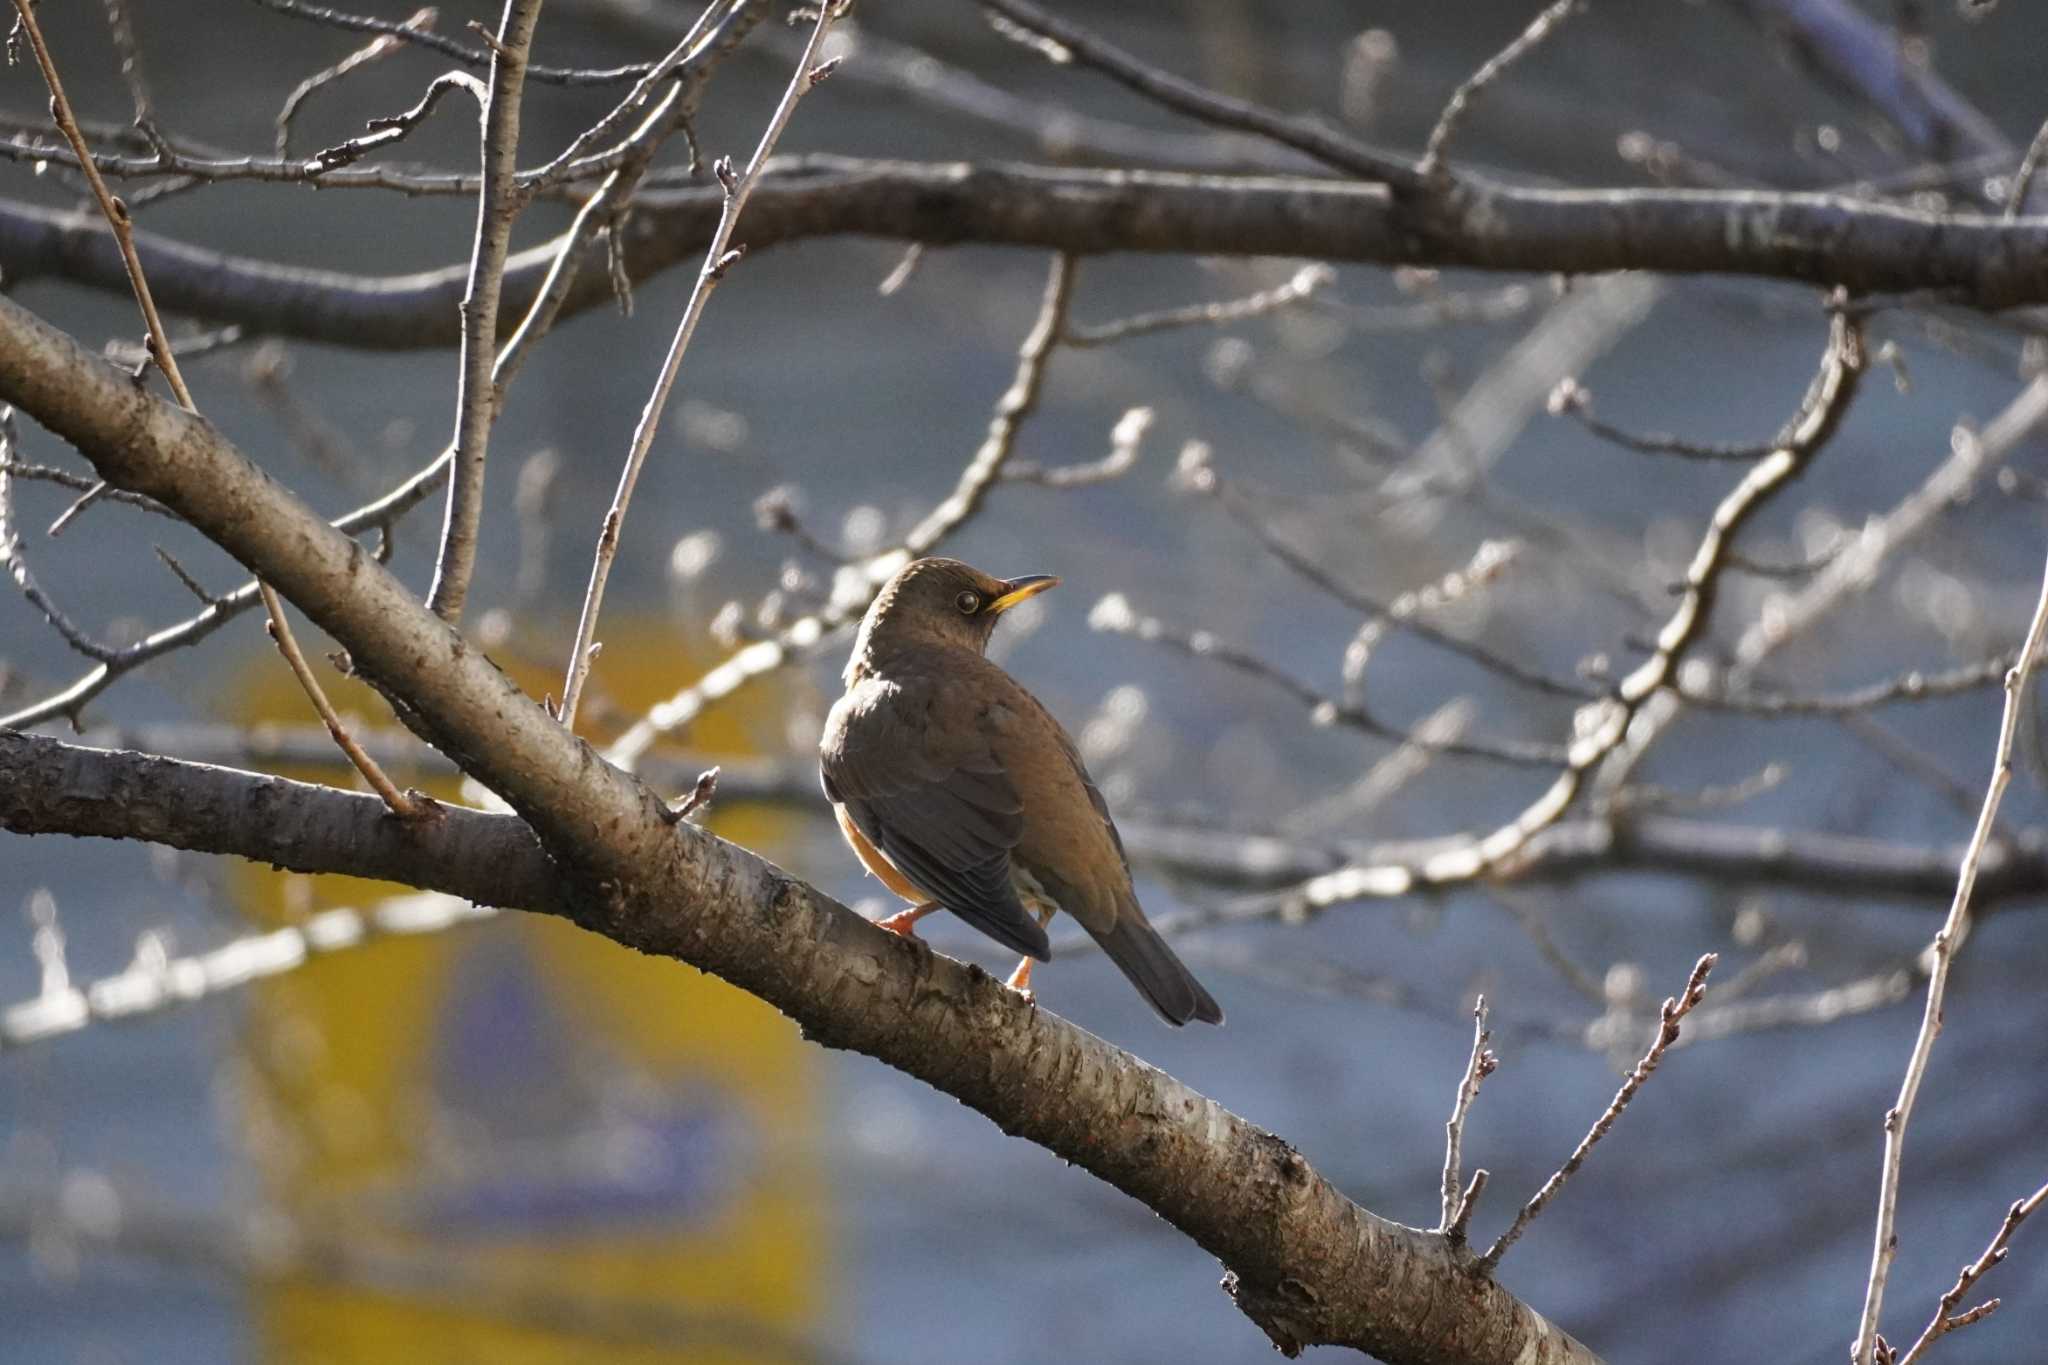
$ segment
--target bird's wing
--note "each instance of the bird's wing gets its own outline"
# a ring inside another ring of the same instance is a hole
[[[936,694],[922,697],[888,685],[864,683],[836,709],[821,749],[821,773],[828,796],[842,805],[858,830],[914,885],[992,938],[1019,952],[1044,961],[1050,957],[1046,933],[1022,903],[1012,881],[1011,852],[1023,834],[1023,804],[974,717],[932,715]]]
[[[1077,747],[1053,717],[1026,694],[1014,700],[1019,716],[1033,710],[1044,720],[1032,733],[1055,738],[1062,756],[1058,762],[1040,764],[1027,788],[1034,798],[1033,823],[1016,852],[1016,865],[1035,877],[1091,936],[1166,1021],[1178,1027],[1194,1019],[1221,1024],[1224,1012],[1144,916],[1131,881],[1128,858],[1107,804],[1089,775]],[[1075,788],[1086,797],[1087,809],[1076,798]],[[1108,862],[1112,849],[1117,863]]]

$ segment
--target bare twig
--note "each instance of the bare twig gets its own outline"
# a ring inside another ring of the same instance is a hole
[[[676,121],[690,139],[691,170],[699,169],[696,144],[688,126],[694,105],[694,93],[720,55],[735,46],[760,19],[766,7],[755,0],[719,0],[705,8],[671,49],[645,73],[608,113],[581,131],[561,152],[544,165],[517,177],[524,192],[531,195],[585,174],[591,163],[604,160],[603,154],[592,157],[592,149],[625,129],[644,109],[664,82],[678,82],[690,92],[679,102],[666,98],[659,101],[662,111],[676,107]],[[641,129],[622,146],[646,136],[647,119],[642,119]]]
[[[1414,746],[1436,753],[1544,769],[1565,766],[1570,756],[1563,746],[1513,741],[1452,738],[1436,743],[1382,719],[1363,706],[1330,698],[1308,683],[1255,652],[1227,643],[1208,630],[1180,631],[1157,618],[1137,613],[1121,593],[1111,593],[1098,600],[1088,616],[1090,627],[1100,632],[1123,635],[1166,646],[1192,658],[1207,660],[1276,687],[1292,696],[1316,724],[1342,726],[1385,740]]]
[[[1599,979],[1565,952],[1550,933],[1544,908],[1534,903],[1535,898],[1506,885],[1492,885],[1487,888],[1488,897],[1520,927],[1538,953],[1566,984],[1587,1001],[1600,1006],[1606,1006],[1606,994]]]
[[[1204,454],[1198,461],[1183,455],[1180,486],[1216,498],[1227,514],[1259,541],[1262,547],[1282,565],[1341,604],[1462,657],[1503,678],[1542,693],[1584,701],[1593,699],[1598,691],[1579,681],[1555,677],[1432,625],[1415,610],[1399,611],[1400,601],[1383,601],[1352,587],[1302,549],[1298,540],[1281,533],[1252,506],[1249,499],[1223,478]]]
[[[174,957],[161,935],[147,933],[137,944],[134,962],[120,972],[80,985],[46,971],[42,990],[34,997],[0,1008],[0,1053],[81,1030],[93,1024],[134,1021],[297,969],[311,957],[360,946],[384,937],[430,933],[495,917],[499,911],[455,896],[423,892],[391,898],[364,909],[336,908],[319,911],[298,924],[240,938],[202,952]]]
[[[393,34],[380,34],[336,63],[304,79],[288,94],[276,118],[275,152],[279,160],[289,159],[292,123],[306,100],[319,90],[340,80],[352,72],[380,60],[403,47],[403,40]],[[438,11],[431,6],[418,10],[399,25],[403,29],[409,31],[431,28],[438,18]]]
[[[2023,1221],[2048,1201],[2048,1183],[2032,1194],[2010,1206],[1992,1240],[1977,1260],[1963,1267],[1954,1285],[1940,1297],[1934,1317],[1909,1349],[1897,1359],[1897,1365],[1914,1365],[1934,1342],[1948,1333],[1982,1319],[1998,1308],[2001,1300],[1992,1298],[1958,1314],[1956,1307],[1987,1272],[2005,1260],[2012,1235]]]
[[[1038,407],[1048,365],[1066,320],[1076,272],[1072,258],[1061,254],[1051,261],[1037,318],[1021,344],[1011,383],[996,403],[984,438],[961,472],[953,490],[905,534],[901,543],[836,576],[833,598],[822,610],[799,617],[769,639],[751,643],[652,709],[620,735],[605,752],[611,762],[630,769],[659,737],[691,722],[711,703],[733,694],[750,681],[782,667],[815,648],[834,631],[857,622],[882,585],[907,561],[929,553],[976,514],[1006,469],[1022,425]]]
[[[1201,303],[1130,316],[1110,323],[1072,327],[1062,339],[1068,346],[1083,348],[1105,345],[1160,332],[1199,326],[1222,326],[1279,311],[1307,300],[1335,280],[1335,272],[1327,265],[1314,263],[1302,267],[1282,284],[1241,298]]]
[[[1958,872],[1956,888],[1947,919],[1929,949],[1931,965],[1922,1023],[1909,1057],[1896,1102],[1884,1115],[1885,1145],[1873,1255],[1862,1312],[1852,1350],[1854,1365],[1873,1365],[1877,1354],[1878,1329],[1888,1274],[1897,1250],[1895,1223],[1906,1131],[1933,1046],[1942,1028],[1945,990],[1954,954],[1969,930],[1971,898],[1983,854],[1996,824],[1998,808],[2011,777],[2013,745],[2028,686],[2048,628],[2048,573],[2044,573],[2043,586],[2018,660],[2006,675],[2004,707],[1994,753],[1993,768],[1978,819]]]
[[[731,247],[733,232],[769,157],[788,124],[798,101],[822,78],[818,60],[825,36],[843,11],[843,0],[821,0],[810,36],[797,65],[744,170],[735,172],[728,158],[719,160],[719,179],[724,191],[720,216],[658,376],[636,426],[612,504],[605,515],[594,552],[593,565],[570,654],[558,714],[563,725],[573,729],[576,713],[589,673],[596,629],[610,568],[620,542],[623,519],[690,340],[716,286],[744,249]]]
[[[103,665],[120,653],[118,649],[102,644],[69,619],[40,585],[26,559],[14,509],[12,485],[16,470],[12,459],[18,448],[17,426],[13,407],[0,407],[0,565],[20,593],[73,650]]]
[[[1462,1137],[1466,1118],[1484,1080],[1498,1067],[1498,1058],[1487,1046],[1491,1039],[1485,996],[1479,995],[1473,1007],[1474,1035],[1468,1059],[1446,1127],[1446,1151],[1441,1184],[1442,1210],[1438,1229],[1455,1243],[1462,1243],[1479,1192],[1488,1176],[1484,1170],[1474,1170],[1470,1189],[1461,1191]]]
[[[1299,888],[1300,903],[1310,911],[1350,899],[1408,894],[1417,884],[1442,885],[1475,879],[1510,863],[1570,808],[1597,767],[1624,749],[1637,716],[1661,695],[1668,695],[1686,653],[1705,630],[1735,536],[1768,500],[1801,475],[1837,429],[1858,389],[1866,361],[1860,320],[1836,308],[1822,362],[1798,419],[1773,455],[1751,467],[1717,505],[1689,563],[1678,604],[1658,634],[1649,657],[1618,682],[1612,692],[1579,709],[1564,766],[1549,787],[1507,823],[1436,852],[1415,865],[1354,865],[1313,879]]]
[[[162,144],[162,134],[157,124],[153,102],[141,65],[141,51],[127,3],[123,0],[105,0],[110,33],[119,58],[121,75],[130,92],[134,110],[133,127],[152,147]]]
[[[1759,691],[1731,692],[1698,683],[1688,677],[1677,689],[1686,702],[1711,710],[1725,710],[1765,716],[1844,714],[1871,710],[1897,702],[1934,700],[1980,690],[2002,680],[2015,661],[2006,655],[1936,672],[1914,671],[1838,693],[1811,695]]]
[[[701,773],[691,791],[681,798],[663,807],[663,818],[672,824],[681,823],[693,814],[708,805],[715,794],[720,776],[720,767],[714,766]]]
[[[1991,471],[1998,468],[2048,417],[2048,375],[2036,375],[1979,431],[1964,423],[1951,429],[1949,454],[1926,478],[1888,510],[1866,521],[1856,534],[1840,538],[1837,550],[1800,591],[1774,599],[1770,611],[1758,613],[1738,638],[1723,687],[1730,692],[1748,692],[1767,660],[1808,634],[1831,613],[1868,590],[1901,551],[1936,527],[1949,509],[1965,504],[1970,491]],[[1645,706],[1609,772],[1623,777],[1631,763],[1649,750],[1683,706],[1679,692],[1668,689]]]
[[[1445,106],[1426,143],[1424,154],[1416,169],[1424,180],[1437,179],[1447,174],[1443,159],[1444,151],[1459,125],[1468,114],[1473,101],[1510,67],[1540,44],[1569,17],[1584,7],[1585,0],[1554,0],[1510,43],[1493,56],[1459,86]]]
[[[546,273],[524,318],[510,339],[498,349],[492,382],[497,401],[532,349],[561,316],[584,253],[597,233],[617,216],[643,178],[658,143],[659,120],[666,103],[649,118],[647,133],[585,202],[569,230],[542,249],[547,253]],[[53,695],[0,718],[0,726],[28,726],[61,715],[78,724],[83,707],[121,677],[157,657],[197,643],[260,600],[255,583],[249,582],[219,597],[214,604],[191,618],[156,630]],[[452,444],[392,491],[333,521],[337,529],[351,533],[374,529],[387,539],[397,521],[440,488],[453,462]],[[92,482],[38,466],[20,466],[15,471],[23,477],[45,478],[79,490],[93,487]],[[108,496],[166,515],[173,515],[152,500],[117,490]],[[667,98],[680,98],[677,88]]]
[[[134,297],[146,323],[149,352],[180,405],[190,413],[198,410],[154,301],[136,249],[128,210],[108,190],[92,161],[90,150],[66,96],[53,59],[34,15],[34,0],[15,0],[21,31],[28,37],[51,97],[51,114],[71,145],[102,214],[113,233],[122,256]],[[398,791],[370,757],[348,740],[331,705],[298,650],[276,594],[259,580],[256,586],[269,613],[271,632],[319,715],[365,777],[383,795],[395,814],[413,817],[421,808]],[[147,120],[148,104],[137,74],[134,79],[139,118]],[[90,491],[67,515],[74,514],[96,495]],[[109,668],[113,660],[103,657],[98,660],[101,670]]]
[[[1126,411],[1112,430],[1109,453],[1097,461],[1048,467],[1026,462],[1012,462],[1003,473],[1004,481],[1034,483],[1047,488],[1064,489],[1104,483],[1122,477],[1136,465],[1144,439],[1154,422],[1154,410],[1149,407],[1135,407]]]
[[[331,738],[397,817],[408,819],[426,818],[436,809],[433,803],[419,793],[400,791],[368,753],[354,740],[318,683],[293,634],[282,626],[285,607],[273,589],[259,578],[256,586],[271,620],[267,624],[268,633],[316,709]]]
[[[481,184],[468,282],[461,306],[462,328],[453,458],[442,531],[428,606],[451,626],[460,624],[473,570],[482,510],[487,445],[497,410],[498,388],[494,378],[501,293],[512,228],[525,199],[516,186],[522,97],[528,57],[543,0],[507,0],[496,37],[481,119]]]
[[[1609,424],[1594,416],[1591,393],[1575,379],[1566,379],[1552,391],[1547,406],[1551,415],[1569,415],[1594,436],[1639,453],[1669,455],[1702,461],[1753,462],[1770,454],[1776,443],[1731,444],[1699,442],[1664,433],[1635,434]]]
[[[204,588],[193,574],[188,571],[178,559],[161,546],[153,546],[154,551],[170,573],[204,606],[212,607],[220,604],[221,599]]]
[[[1698,960],[1680,997],[1666,999],[1661,1007],[1658,1031],[1650,1046],[1607,1107],[1569,1157],[1520,1210],[1512,1224],[1474,1264],[1481,1274],[1490,1274],[1504,1254],[1582,1165],[1590,1151],[1609,1131],[1679,1037],[1681,1020],[1702,1000],[1707,978],[1718,958],[1709,953]]]
[[[2044,155],[2048,155],[2048,122],[2044,122],[2028,146],[2013,179],[2004,208],[2004,218],[2008,221],[2017,218],[2025,204],[2031,186]]]
[[[93,197],[113,233],[127,273],[130,288],[144,317],[151,353],[180,404],[190,410],[197,410],[180,374],[135,247],[131,220],[124,204],[110,193],[93,163],[83,131],[73,113],[52,56],[35,17],[33,0],[14,0],[21,32],[27,37],[51,96],[51,116],[71,147]]]
[[[480,115],[489,108],[490,98],[486,84],[465,72],[455,71],[437,76],[414,105],[397,114],[368,120],[364,134],[317,152],[309,164],[321,173],[348,167],[376,148],[400,142],[423,125],[449,93],[460,90],[477,99]]]
[[[1327,166],[1401,190],[1420,185],[1416,169],[1397,156],[1379,152],[1315,120],[1284,116],[1262,106],[1213,91],[1142,61],[1092,33],[1025,0],[982,0],[984,8],[1031,34],[1042,36],[1076,63],[1091,68],[1155,103],[1218,127],[1253,134],[1302,153]]]
[[[353,14],[296,0],[254,0],[258,5],[277,13],[308,20],[340,30],[378,34],[430,50],[476,69],[490,65],[492,54],[468,46],[429,27],[371,16]],[[527,75],[538,82],[568,86],[623,84],[643,77],[652,64],[642,63],[607,69],[569,69],[535,65],[528,66]]]
[[[163,655],[196,644],[260,601],[256,583],[251,580],[216,598],[213,604],[191,617],[152,631],[141,640],[120,650],[117,657],[90,670],[62,690],[0,717],[0,729],[28,727],[59,716],[79,724],[84,706],[124,675]],[[387,538],[394,524],[435,490],[447,471],[450,452],[446,451],[387,494],[332,521],[335,529],[351,534],[374,529]],[[153,511],[162,507],[146,497],[138,505],[148,504]],[[167,508],[161,514],[176,517]],[[130,499],[116,492],[123,502]]]
[[[1816,1028],[1889,1007],[1908,999],[1917,977],[1909,965],[1868,974],[1815,991],[1791,992],[1720,1003],[1695,1011],[1680,1046],[1687,1046],[1744,1033],[1795,1028]]]

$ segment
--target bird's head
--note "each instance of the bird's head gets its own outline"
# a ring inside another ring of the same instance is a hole
[[[1030,575],[1008,579],[996,578],[955,559],[929,557],[912,561],[885,584],[865,614],[848,667],[849,677],[878,652],[908,645],[943,645],[983,651],[1002,612],[1060,583],[1058,578],[1047,575]]]

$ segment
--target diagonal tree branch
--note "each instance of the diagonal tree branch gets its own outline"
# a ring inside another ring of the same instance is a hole
[[[660,797],[568,733],[362,550],[278,485],[202,420],[137,392],[126,377],[9,299],[0,299],[0,394],[79,448],[108,482],[156,497],[289,597],[348,649],[358,671],[409,707],[409,721],[525,817],[552,872],[549,910],[629,947],[683,959],[788,1012],[815,1042],[868,1054],[956,1096],[1012,1134],[1046,1147],[1143,1202],[1223,1262],[1236,1303],[1284,1351],[1320,1343],[1348,1345],[1391,1362],[1592,1362],[1592,1354],[1503,1289],[1462,1276],[1440,1238],[1382,1220],[1350,1201],[1290,1147],[1168,1076],[1002,988],[986,975],[876,928],[758,857],[688,824],[670,825]],[[100,803],[108,776],[101,759],[53,780],[81,802]],[[251,819],[216,836],[260,840],[270,822]],[[13,809],[35,785],[9,784],[0,800]],[[288,864],[301,856],[282,846],[263,856]]]

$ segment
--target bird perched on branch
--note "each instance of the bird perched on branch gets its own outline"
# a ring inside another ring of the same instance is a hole
[[[1165,1020],[1177,1026],[1194,1019],[1220,1024],[1224,1013],[1148,922],[1139,905],[1119,834],[1070,737],[1037,699],[983,654],[1000,614],[1059,582],[1051,576],[996,579],[957,560],[927,557],[908,564],[885,585],[865,615],[844,674],[846,690],[827,718],[821,743],[821,778],[844,836],[866,868],[912,906],[880,924],[910,937],[919,918],[944,907],[1025,958],[1007,984],[1028,994],[1033,962],[1050,960],[1046,921],[1063,909],[1086,929]]]

